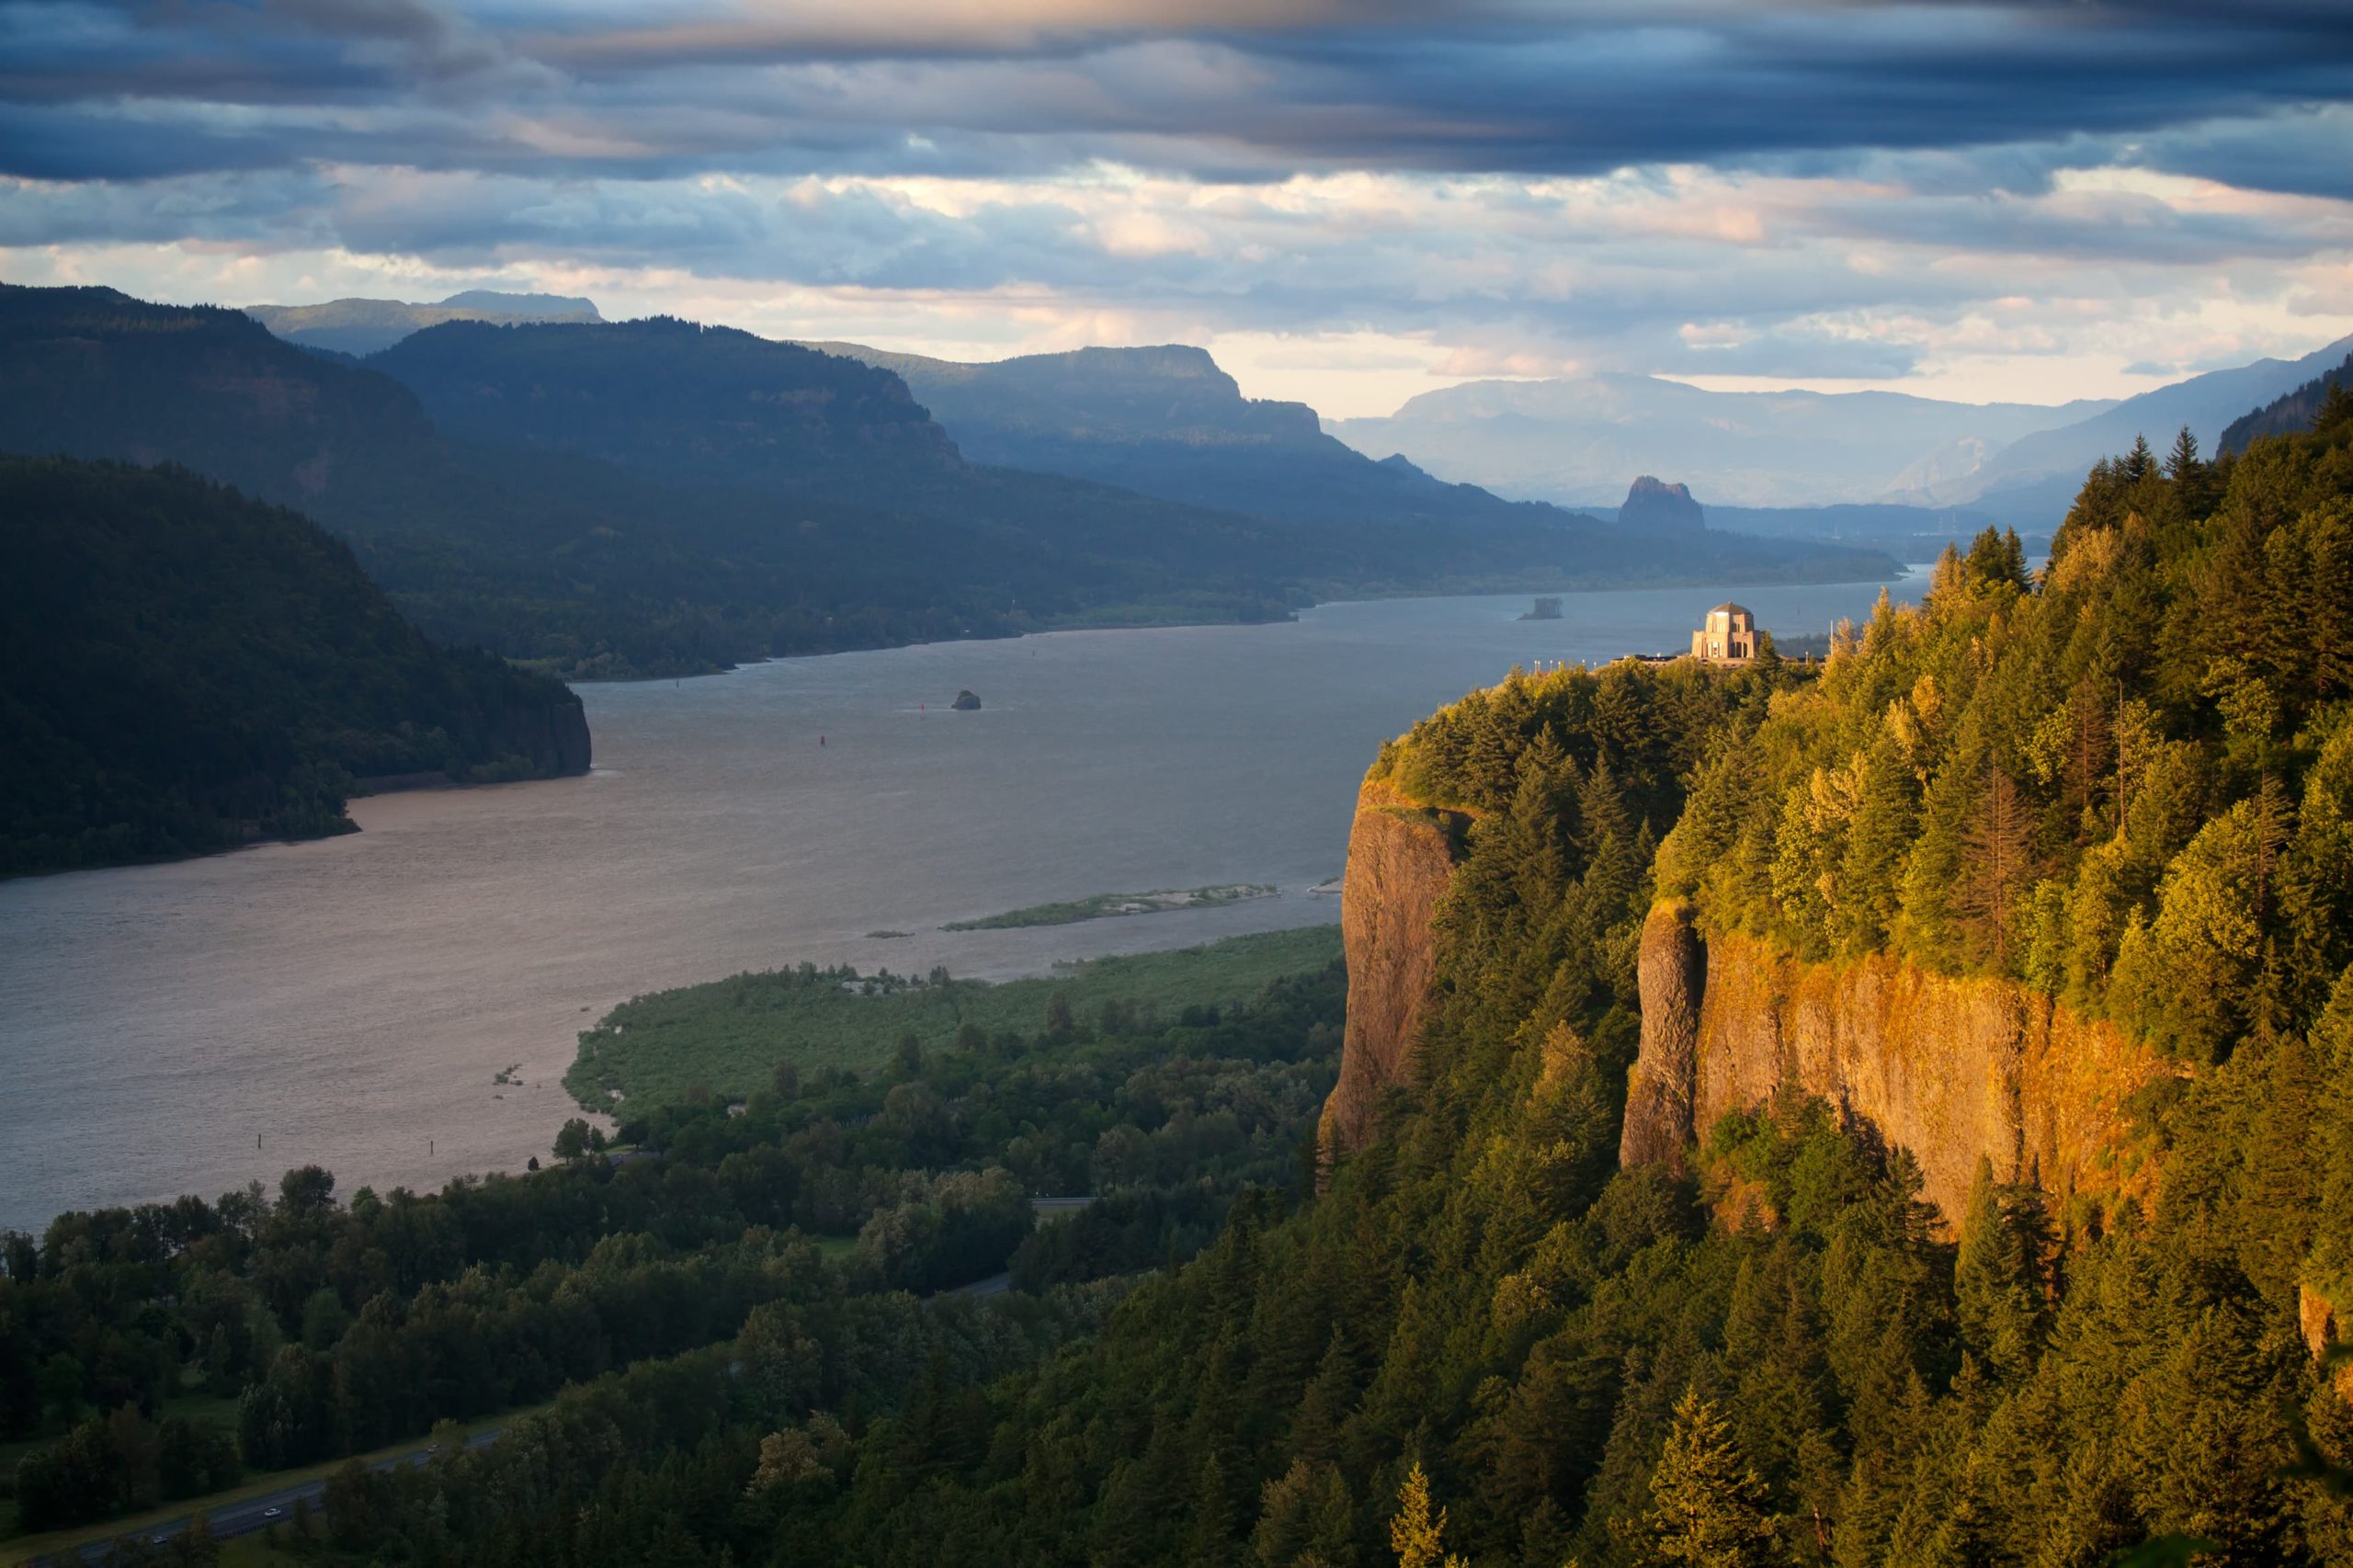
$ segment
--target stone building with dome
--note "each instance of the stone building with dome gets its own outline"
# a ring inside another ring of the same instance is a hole
[[[1737,604],[1727,602],[1710,610],[1700,629],[1692,634],[1691,655],[1704,662],[1724,664],[1745,663],[1756,658],[1757,651],[1756,631],[1752,612]]]

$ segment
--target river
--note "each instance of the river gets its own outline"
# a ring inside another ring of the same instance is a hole
[[[355,801],[361,834],[181,862],[0,882],[0,1066],[8,1088],[0,1227],[38,1228],[61,1210],[226,1190],[312,1162],[337,1171],[340,1187],[435,1185],[462,1172],[520,1166],[574,1109],[557,1085],[580,1028],[632,994],[802,960],[987,976],[1039,971],[1059,960],[1337,919],[1336,901],[1308,891],[1341,871],[1355,783],[1380,744],[1442,703],[1520,665],[1682,648],[1708,607],[1733,595],[1785,636],[1867,613],[1880,585],[1566,595],[1560,621],[1519,621],[1527,596],[1333,603],[1281,625],[1073,632],[781,661],[698,680],[583,687],[598,764],[585,778]],[[941,922],[1091,894],[1243,881],[1279,884],[1279,899],[1056,927],[943,933]],[[948,710],[960,687],[981,695],[981,712]]]

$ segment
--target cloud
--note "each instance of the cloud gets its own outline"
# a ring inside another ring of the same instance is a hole
[[[1216,177],[1358,166],[1536,174],[1592,174],[1633,165],[1849,154],[1859,149],[1950,150],[2166,131],[2292,106],[2353,99],[2353,35],[2325,6],[1949,5],[1356,6],[1332,0],[1170,5],[1125,0],[771,5],[690,9],[648,26],[603,7],[513,7],[479,19],[416,0],[205,0],[108,6],[91,0],[22,0],[0,11],[0,101],[30,108],[141,102],[157,120],[203,128],[233,110],[290,163],[315,154],[305,137],[327,108],[369,110],[336,128],[370,144],[375,163],[616,176],[702,170],[1022,173],[1089,157]],[[145,177],[145,165],[96,138],[82,164],[10,168],[58,177]],[[646,127],[616,151],[580,137],[532,140],[502,129],[619,119]],[[2250,143],[2213,138],[2172,155],[2236,165],[2254,157]],[[502,115],[452,128],[449,114],[487,107]],[[2310,178],[2330,178],[2315,143]]]
[[[2118,378],[2353,327],[2353,32],[2323,3],[1757,4],[1744,0],[784,0],[647,8],[607,0],[505,0],[497,8],[405,0],[17,0],[0,8],[0,258],[12,277],[80,275],[100,259],[171,297],[227,287],[304,298],[402,279],[530,281],[807,335],[889,335],[1007,351],[1128,334],[1242,344],[1274,381],[1602,370],[1897,385],[1951,378],[2066,396],[2053,376]]]

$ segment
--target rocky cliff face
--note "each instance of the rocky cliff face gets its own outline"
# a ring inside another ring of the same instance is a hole
[[[2010,983],[1935,976],[1884,957],[1836,964],[1806,963],[1738,933],[1700,939],[1686,911],[1662,906],[1645,926],[1640,963],[1643,1026],[1620,1148],[1624,1163],[1677,1163],[1687,1143],[1726,1111],[1762,1104],[1785,1081],[1828,1100],[1919,1161],[1927,1197],[1950,1219],[1959,1216],[1981,1154],[2004,1180],[2032,1180],[2061,1199],[2075,1192],[2138,1193],[2153,1174],[2131,1155],[2125,1101],[2169,1066],[2102,1020],[2085,1020]]]
[[[1699,1036],[1701,999],[1705,989],[1705,954],[1693,926],[1693,909],[1677,902],[1656,906],[1646,920],[1638,959],[1642,1015],[1638,1058],[1630,1076],[1628,1103],[1621,1132],[1621,1165],[1659,1164],[1681,1171],[1684,1147],[1696,1122],[1692,1098],[1697,1080],[1695,1054]]]
[[[1324,1108],[1318,1132],[1323,1148],[1333,1155],[1361,1146],[1370,1135],[1373,1113],[1381,1090],[1407,1082],[1416,1027],[1433,972],[1435,949],[1431,920],[1453,872],[1451,838],[1442,824],[1384,779],[1368,778],[1359,794],[1350,837],[1342,901],[1343,937],[1349,980],[1344,1050],[1338,1080]]]
[[[591,737],[581,699],[574,692],[563,690],[543,701],[511,700],[499,716],[492,744],[494,752],[527,758],[536,777],[553,777],[586,773],[592,761]]]

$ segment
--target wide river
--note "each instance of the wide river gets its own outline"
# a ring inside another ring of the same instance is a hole
[[[1441,704],[1521,665],[1682,648],[1707,607],[1733,594],[1785,636],[1868,612],[1875,585],[1569,595],[1561,621],[1519,621],[1527,596],[1329,604],[1279,625],[1063,633],[782,661],[688,682],[584,687],[597,765],[585,778],[356,801],[361,834],[181,862],[0,882],[0,1070],[6,1086],[0,1227],[38,1228],[61,1210],[223,1191],[308,1162],[334,1168],[341,1187],[437,1184],[461,1172],[520,1166],[574,1109],[558,1086],[580,1029],[615,1003],[649,990],[803,960],[988,976],[1040,971],[1059,960],[1337,919],[1336,901],[1309,891],[1341,872],[1356,782],[1380,744]],[[1234,881],[1280,884],[1282,897],[1237,905],[1021,930],[942,933],[940,923],[1057,899]],[[964,687],[984,699],[977,714],[947,710]]]

